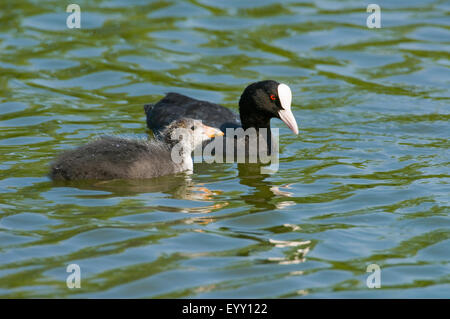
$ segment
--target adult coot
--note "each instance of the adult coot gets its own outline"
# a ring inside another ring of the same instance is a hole
[[[226,128],[236,128],[241,127],[245,130],[249,128],[254,128],[258,131],[261,128],[270,129],[270,118],[279,118],[291,129],[294,134],[298,134],[298,127],[294,116],[291,110],[292,93],[288,85],[271,80],[266,80],[250,84],[243,92],[240,98],[239,105],[239,116],[231,110],[220,105],[205,101],[195,99],[176,93],[169,93],[161,100],[155,104],[148,104],[144,106],[147,120],[147,125],[152,131],[158,135],[163,129],[173,121],[183,117],[187,117],[200,120],[206,125],[217,128],[226,133]]]
[[[93,179],[98,180],[121,179],[142,179],[149,178],[193,170],[193,162],[191,156],[193,149],[202,144],[203,140],[222,135],[220,130],[207,126],[196,120],[184,118],[173,122],[161,132],[161,140],[146,141],[142,140],[134,140],[117,137],[106,136],[75,149],[63,152],[51,166],[50,177],[54,180],[70,180]]]

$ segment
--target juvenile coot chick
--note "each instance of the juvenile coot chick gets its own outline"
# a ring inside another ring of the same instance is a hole
[[[193,170],[193,162],[191,156],[192,151],[206,139],[224,134],[219,130],[204,125],[198,120],[184,118],[174,122],[165,128],[161,134],[161,140],[144,141],[127,139],[118,137],[106,136],[75,149],[63,152],[51,166],[50,177],[54,180],[74,180],[91,179],[98,180],[121,179],[144,179]]]
[[[187,117],[195,119],[202,120],[204,124],[221,130],[226,134],[226,128],[236,128],[241,127],[245,130],[249,128],[255,128],[258,132],[260,128],[270,129],[270,122],[271,118],[276,118],[280,119],[291,129],[294,134],[298,134],[298,127],[294,116],[291,110],[292,93],[288,85],[271,80],[267,80],[250,84],[242,93],[239,103],[239,116],[231,110],[220,105],[205,101],[195,99],[176,93],[169,93],[161,100],[155,104],[148,104],[144,106],[147,119],[147,125],[154,133],[159,134],[169,123],[182,117]]]

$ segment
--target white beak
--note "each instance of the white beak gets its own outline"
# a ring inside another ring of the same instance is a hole
[[[278,112],[280,119],[291,129],[293,133],[297,135],[299,132],[297,123],[295,118],[291,110],[292,93],[289,87],[285,84],[279,84],[278,89],[278,94],[280,101],[281,106],[283,109]]]

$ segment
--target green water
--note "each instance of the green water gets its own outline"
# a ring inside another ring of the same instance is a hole
[[[376,1],[381,7],[381,29],[366,28],[366,1],[225,1],[211,0],[165,1],[123,0],[77,1],[81,8],[81,29],[66,28],[66,1],[0,1],[0,298],[59,297],[215,298],[342,297],[379,298],[450,297],[449,140],[449,91],[450,7],[448,1]],[[166,92],[173,91],[219,103],[236,110],[240,94],[247,83],[269,78],[289,84],[293,92],[293,108],[301,133],[295,137],[280,120],[272,120],[272,126],[280,129],[280,169],[272,175],[261,175],[256,167],[232,164],[196,164],[192,176],[172,176],[146,181],[117,181],[90,183],[54,183],[46,176],[49,164],[59,151],[80,145],[102,134],[148,137],[142,105],[159,100]],[[367,265],[374,263],[381,267],[381,289],[366,287]],[[68,264],[78,264],[81,269],[81,289],[67,289]]]

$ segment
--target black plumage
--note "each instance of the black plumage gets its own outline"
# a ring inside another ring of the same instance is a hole
[[[239,100],[239,115],[229,109],[217,104],[206,101],[199,100],[176,93],[169,93],[162,99],[155,104],[148,104],[144,106],[148,127],[157,135],[171,122],[181,117],[188,117],[200,120],[205,124],[221,130],[227,137],[224,141],[222,154],[226,153],[227,145],[234,144],[234,154],[236,154],[240,140],[245,145],[244,158],[249,158],[249,145],[257,145],[257,150],[267,150],[266,154],[271,154],[272,144],[272,139],[270,127],[270,119],[275,118],[281,119],[294,133],[298,135],[298,129],[296,121],[291,109],[291,101],[292,97],[290,89],[287,85],[271,80],[267,80],[253,83],[246,87]],[[257,141],[250,142],[248,137],[229,136],[227,128],[255,129],[256,134],[261,133],[263,145]],[[260,129],[265,129],[264,133]],[[232,157],[236,160],[236,156]]]
[[[163,129],[173,121],[184,117],[202,120],[205,125],[221,129],[225,134],[225,129],[228,127],[241,127],[239,116],[229,109],[217,104],[192,98],[178,93],[169,93],[156,104],[148,104],[143,107],[147,116],[147,126],[152,129],[154,133],[158,134]]]
[[[214,127],[219,129],[226,133],[226,128],[236,128],[241,127],[245,129],[252,127],[257,129],[262,128],[270,128],[270,118],[280,118],[279,111],[287,108],[290,115],[294,118],[290,110],[290,100],[288,105],[281,105],[282,99],[280,99],[279,92],[280,83],[272,80],[267,80],[250,84],[242,93],[239,103],[239,115],[227,108],[217,104],[206,101],[199,100],[177,93],[169,93],[162,99],[155,104],[148,104],[144,106],[147,121],[147,125],[154,133],[158,134],[162,129],[173,121],[183,117],[187,117],[200,120],[206,125]],[[291,123],[286,123],[297,135],[298,129],[294,119],[295,126]]]

